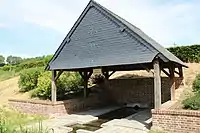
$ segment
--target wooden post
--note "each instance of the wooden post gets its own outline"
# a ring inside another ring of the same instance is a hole
[[[56,78],[55,80],[56,75],[56,71],[54,69],[52,72],[52,85],[51,94],[51,98],[52,102],[56,102],[56,96],[57,98],[56,93],[57,93],[56,90],[57,92],[56,83]]]
[[[179,73],[180,78],[183,78],[183,70],[182,66],[180,66],[178,67]]]
[[[161,80],[160,71],[161,71],[160,69],[159,60],[157,59],[153,62],[154,72],[154,108],[157,109],[161,107]]]
[[[171,100],[174,101],[175,101],[175,74],[174,76],[175,69],[173,65],[172,66],[171,65],[169,69],[170,73],[170,79],[171,89],[170,87],[171,95]]]
[[[88,96],[88,77],[87,79],[88,74],[86,70],[84,73],[84,97],[87,98]]]

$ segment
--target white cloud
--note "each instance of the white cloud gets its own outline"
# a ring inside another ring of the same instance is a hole
[[[161,1],[155,0],[116,0],[96,0],[101,4],[138,27],[143,30],[143,31],[163,45],[167,46],[174,43],[182,44],[183,43],[199,43],[200,39],[197,34],[200,34],[200,30],[198,22],[200,21],[200,17],[198,14],[200,10],[198,7],[200,6],[200,2],[196,0],[190,1],[180,1],[178,2],[174,0],[170,1],[165,1],[165,3],[158,3]],[[65,34],[69,31],[72,26],[87,4],[89,0],[72,0],[74,1],[66,0],[28,0],[17,0],[13,2],[13,0],[0,0],[0,17],[2,16],[6,17],[14,22],[19,21],[23,21],[36,24],[47,27],[52,28]]]

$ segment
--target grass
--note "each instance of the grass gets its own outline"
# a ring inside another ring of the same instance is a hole
[[[35,115],[30,115],[24,114],[14,110],[11,110],[10,108],[3,106],[5,107],[0,107],[0,133],[13,133],[11,132],[20,133],[47,133],[47,131],[43,129],[42,128],[41,124],[36,128],[23,128],[28,124],[30,124],[36,122],[40,122],[45,119],[46,119],[46,117]]]
[[[6,80],[19,75],[19,72],[16,73],[15,71],[4,71],[0,69],[0,81]]]

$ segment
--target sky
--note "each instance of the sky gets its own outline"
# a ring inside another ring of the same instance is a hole
[[[58,48],[62,41],[90,0],[0,0],[0,55],[8,56],[9,55],[14,55],[24,57],[29,57],[46,55],[55,53],[56,49]],[[199,24],[200,20],[200,0],[95,0],[99,3],[128,21],[142,30],[152,38],[165,47],[169,47],[175,44],[179,46],[181,45],[200,44],[200,28]]]

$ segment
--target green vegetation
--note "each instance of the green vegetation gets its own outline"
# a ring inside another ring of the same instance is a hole
[[[1,55],[0,56],[0,64],[4,64],[5,62],[5,57]]]
[[[6,62],[11,65],[16,65],[22,62],[23,59],[21,57],[13,56],[12,57],[11,55],[7,57]]]
[[[18,71],[17,73],[14,71],[5,71],[1,69],[0,70],[0,81],[6,80],[13,77],[14,77],[19,75]]]
[[[45,117],[34,115],[29,115],[23,114],[19,112],[12,110],[6,107],[0,107],[0,132],[3,133],[47,133],[47,131],[46,129],[42,129],[41,124],[40,124],[38,128],[25,128],[24,126],[28,124],[30,124],[34,122],[40,122],[45,119]]]
[[[184,46],[174,47],[168,48],[169,51],[175,55],[184,62],[200,62],[200,45],[192,45],[190,46]]]
[[[9,58],[7,58],[8,64],[4,65],[3,66],[0,62],[0,81],[1,81],[11,78],[15,76],[19,76],[20,73],[25,70],[31,68],[36,68],[41,67],[39,68],[44,67],[42,68],[44,71],[44,68],[47,64],[51,58],[52,56],[53,55],[49,55],[47,56],[39,57],[23,59],[20,58],[15,56],[9,56]],[[2,58],[6,59],[3,56],[2,57]],[[0,55],[0,59],[1,61],[1,56]]]
[[[26,92],[34,89],[37,85],[39,76],[41,75],[42,71],[44,71],[43,68],[31,68],[23,70],[20,74],[20,78],[18,83],[19,85],[20,91],[22,92]]]
[[[193,83],[193,85],[194,95],[192,96],[190,96],[183,101],[182,103],[185,109],[198,110],[200,110],[200,74],[198,74],[195,79]]]
[[[81,77],[78,73],[70,72],[65,72],[59,77],[56,83],[57,83],[57,97],[59,100],[63,100],[66,99],[69,94],[76,94],[82,91],[82,89],[83,81]],[[43,72],[38,79],[38,83],[36,87],[33,91],[32,93],[32,97],[38,97],[42,99],[50,99],[51,97],[51,73],[49,72]]]

